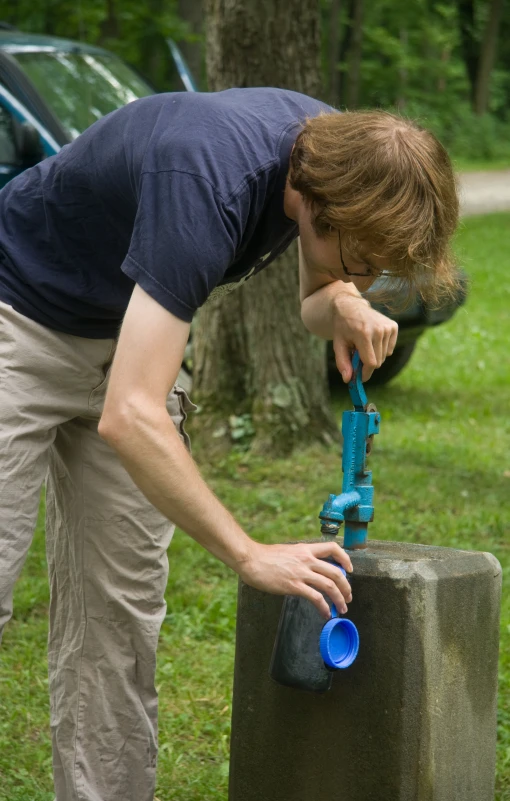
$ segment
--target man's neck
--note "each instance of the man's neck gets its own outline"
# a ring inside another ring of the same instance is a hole
[[[289,177],[288,175],[284,193],[284,212],[287,217],[295,222],[299,222],[300,214],[304,202],[301,194],[296,190],[291,187]]]

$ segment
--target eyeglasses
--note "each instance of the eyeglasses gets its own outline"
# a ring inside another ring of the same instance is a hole
[[[374,272],[371,268],[367,266],[367,271],[365,272],[349,271],[346,266],[343,257],[342,249],[341,236],[340,231],[338,231],[339,246],[340,256],[342,267],[345,273],[349,276],[355,276],[368,278],[371,277],[377,277],[381,274],[387,274],[385,273]]]

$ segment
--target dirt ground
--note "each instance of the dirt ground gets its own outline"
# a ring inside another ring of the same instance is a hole
[[[461,202],[461,212],[463,216],[469,216],[499,211],[510,210],[510,170],[464,173],[459,175]]]

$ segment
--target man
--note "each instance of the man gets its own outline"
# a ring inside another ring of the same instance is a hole
[[[371,307],[360,295],[382,271],[390,272],[410,286],[419,281],[423,291],[455,283],[447,245],[457,222],[457,203],[452,170],[444,150],[430,134],[384,113],[338,115],[316,100],[281,89],[248,89],[209,94],[165,94],[137,101],[97,122],[72,144],[11,182],[0,195],[0,465],[2,509],[0,520],[0,626],[12,614],[12,590],[31,541],[43,481],[47,470],[47,551],[51,591],[49,657],[53,759],[57,801],[149,801],[153,798],[157,750],[157,701],[154,678],[157,638],[165,612],[164,595],[168,566],[166,553],[175,523],[252,585],[270,592],[300,594],[328,616],[325,592],[342,612],[351,598],[348,582],[323,557],[331,557],[351,571],[349,556],[335,543],[264,546],[245,533],[204,482],[188,452],[183,423],[191,404],[176,382],[193,314],[215,290],[224,291],[265,266],[299,235],[302,318],[309,330],[334,341],[338,367],[348,381],[352,349],[359,348],[367,378],[394,349],[398,327]]]

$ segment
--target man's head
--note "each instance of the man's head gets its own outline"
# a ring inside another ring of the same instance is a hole
[[[339,266],[336,276],[352,281],[362,290],[368,287],[370,274],[377,275],[383,270],[395,275],[411,290],[417,288],[428,298],[436,300],[443,294],[451,293],[458,282],[449,244],[458,222],[458,199],[452,166],[444,148],[432,134],[410,121],[382,111],[365,111],[321,115],[308,121],[298,136],[291,157],[289,179],[290,187],[301,196],[306,213],[300,215],[300,234],[305,258],[318,265],[321,258],[326,258],[331,274],[335,273],[333,261]],[[369,279],[355,278],[368,274]]]

